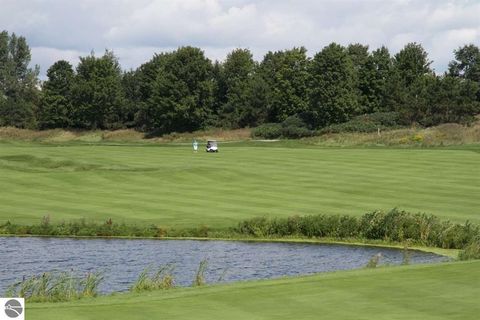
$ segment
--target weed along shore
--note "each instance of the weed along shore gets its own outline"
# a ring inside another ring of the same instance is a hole
[[[289,242],[307,242],[340,243],[376,246],[405,247],[415,247],[425,250],[463,250],[459,256],[465,259],[469,258],[464,249],[470,248],[476,244],[480,236],[480,226],[469,222],[459,223],[443,220],[433,215],[403,211],[395,208],[389,211],[374,211],[358,217],[345,215],[323,215],[293,216],[286,218],[273,218],[259,217],[241,221],[235,226],[224,228],[211,228],[205,225],[194,228],[166,228],[153,224],[141,226],[114,222],[111,218],[101,224],[83,219],[76,221],[56,223],[52,223],[49,216],[44,216],[38,225],[23,225],[12,223],[8,221],[0,225],[0,235],[9,236],[33,236],[87,238],[127,238],[176,239],[205,240],[213,239],[254,241]]]

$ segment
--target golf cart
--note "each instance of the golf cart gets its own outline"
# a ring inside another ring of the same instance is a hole
[[[217,141],[215,140],[209,140],[208,142],[207,140],[206,151],[207,152],[218,152],[218,148]]]

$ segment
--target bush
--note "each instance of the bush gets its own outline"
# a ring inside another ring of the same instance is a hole
[[[459,259],[462,260],[480,259],[480,238],[476,238],[467,245],[459,254]]]
[[[276,123],[270,123],[264,124],[252,130],[252,137],[255,138],[273,139],[284,138],[296,139],[306,137],[312,136],[316,133],[309,129],[304,121],[300,117],[295,115],[288,118],[280,124]]]
[[[330,215],[294,216],[286,218],[255,218],[243,221],[233,231],[239,234],[257,237],[275,237],[296,236],[314,238],[312,237],[347,238],[356,238],[387,241],[401,243],[409,242],[430,246],[461,249],[465,247],[474,239],[480,236],[479,226],[473,225],[467,221],[465,224],[459,224],[448,221],[441,221],[434,216],[418,213],[414,214],[409,212],[394,209],[388,212],[376,211],[365,214],[359,218],[350,216]]]
[[[275,139],[280,138],[282,134],[282,128],[281,124],[275,123],[267,123],[262,125],[261,125],[253,129],[251,134],[253,138]]]
[[[402,127],[405,123],[401,119],[398,113],[394,112],[378,112],[376,113],[368,114],[355,117],[349,121],[343,123],[330,125],[320,130],[321,134],[328,133],[358,132],[366,133],[370,132],[374,132],[378,130],[393,129]]]

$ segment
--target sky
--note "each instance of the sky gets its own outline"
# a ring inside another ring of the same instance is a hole
[[[371,50],[386,45],[393,55],[409,42],[420,42],[427,51],[435,71],[440,73],[446,70],[449,61],[453,59],[453,51],[462,45],[472,43],[480,46],[480,0],[461,0],[455,1],[433,0],[272,0],[40,0],[0,0],[0,30],[6,30],[26,37],[32,52],[32,65],[39,64],[43,78],[47,69],[57,60],[64,59],[76,65],[80,56],[88,55],[93,51],[100,56],[106,49],[113,50],[125,70],[134,69],[153,57],[154,53],[173,50],[180,46],[190,45],[202,48],[211,60],[223,60],[233,48],[249,48],[257,61],[267,52],[305,46],[311,56],[333,41],[342,44],[357,43],[368,44]]]

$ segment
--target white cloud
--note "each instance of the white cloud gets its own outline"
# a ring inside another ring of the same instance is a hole
[[[170,50],[183,45],[194,45],[202,48],[211,59],[223,59],[234,47],[245,47],[251,49],[256,59],[260,59],[266,51],[305,45],[311,55],[332,41],[344,44],[355,42],[369,44],[372,49],[386,44],[394,54],[408,42],[419,41],[429,53],[435,69],[440,72],[444,71],[453,56],[453,50],[466,43],[480,44],[480,2],[472,0],[447,1],[443,0],[393,0],[389,1],[369,0],[319,0],[278,0],[274,1],[260,0],[85,0],[72,1],[52,0],[0,0],[0,28],[26,36],[32,48],[33,62],[41,65],[42,73],[57,59],[66,59],[76,64],[80,55],[88,54],[92,49],[101,54],[107,48],[115,51],[125,69],[134,68],[151,58],[155,52]]]

